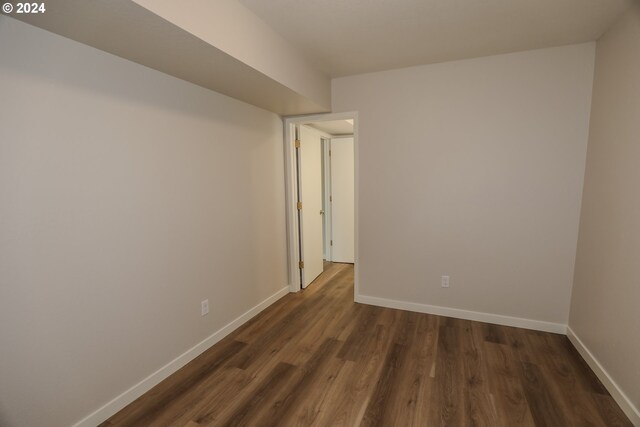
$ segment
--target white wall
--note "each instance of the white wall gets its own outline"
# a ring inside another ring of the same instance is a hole
[[[640,5],[636,3],[597,43],[593,101],[580,230],[569,326],[627,397],[627,404],[618,396],[618,401],[635,423],[640,426],[640,311],[637,306],[640,299],[640,194],[637,187],[640,182]]]
[[[282,122],[278,116],[8,18],[0,18],[0,426],[65,426],[76,422],[251,308],[287,285],[282,137]],[[200,300],[210,298],[211,314],[200,317]]]
[[[359,224],[359,289],[360,295],[550,322],[554,325],[531,323],[525,325],[560,330],[567,323],[572,282],[587,142],[595,43],[583,44],[339,78],[333,81],[333,112],[358,110],[359,121]],[[451,288],[440,288],[440,275],[451,276]]]

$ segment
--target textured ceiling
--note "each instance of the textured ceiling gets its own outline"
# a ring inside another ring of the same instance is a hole
[[[576,43],[596,40],[634,0],[239,0],[298,49],[323,72],[333,77],[439,62]]]

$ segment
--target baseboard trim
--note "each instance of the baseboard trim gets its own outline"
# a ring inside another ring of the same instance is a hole
[[[596,358],[571,328],[567,326],[567,336],[571,342],[609,392],[613,398],[630,420],[635,427],[640,427],[640,410],[635,406]]]
[[[355,301],[360,303],[384,307],[424,313],[469,320],[516,327],[561,334],[566,334],[566,325],[562,324],[521,318],[507,316],[438,306],[374,297],[362,295],[355,295]]]
[[[225,337],[279,299],[290,292],[290,287],[286,286],[281,289],[197,344],[155,372],[98,409],[75,424],[74,427],[94,427],[103,422],[148,391],[162,381]]]

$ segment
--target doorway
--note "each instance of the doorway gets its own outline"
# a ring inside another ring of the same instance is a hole
[[[308,287],[322,272],[326,262],[355,263],[355,286],[357,290],[357,255],[358,249],[357,222],[357,112],[285,118],[285,161],[287,192],[287,232],[290,285],[292,293]]]

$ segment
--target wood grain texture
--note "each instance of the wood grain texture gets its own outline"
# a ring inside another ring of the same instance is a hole
[[[357,304],[353,302],[353,265],[331,263],[306,291],[286,296],[105,422],[102,426],[349,426],[476,426],[480,427],[545,426],[559,427],[582,426],[633,426],[565,336],[463,320]]]

